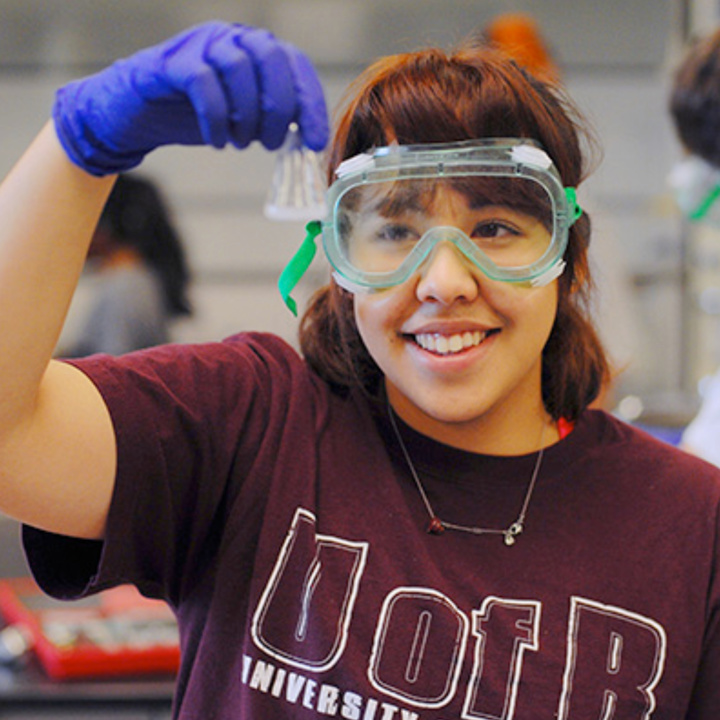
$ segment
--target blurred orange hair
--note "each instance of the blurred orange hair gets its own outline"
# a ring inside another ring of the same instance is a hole
[[[485,28],[485,35],[487,42],[500,51],[514,60],[532,74],[544,81],[557,82],[560,78],[559,70],[552,58],[543,39],[537,22],[530,16],[519,13],[510,13],[497,16]]]

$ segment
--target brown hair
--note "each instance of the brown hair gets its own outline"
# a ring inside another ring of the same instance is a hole
[[[720,126],[720,29],[693,46],[676,70],[670,97],[670,111],[680,140],[689,151],[701,157],[716,166],[720,166],[720,135],[717,130]]]
[[[436,48],[387,57],[370,66],[350,88],[352,92],[339,119],[329,154],[329,178],[341,161],[371,148],[383,146],[395,141],[401,144],[450,142],[485,137],[527,137],[539,141],[553,159],[566,186],[576,187],[584,177],[583,156],[580,145],[578,114],[557,88],[539,81],[496,52],[486,47],[466,45],[450,55]],[[608,360],[589,316],[588,304],[591,282],[587,254],[590,232],[590,220],[584,213],[571,229],[565,257],[567,268],[559,280],[559,304],[555,323],[543,353],[542,391],[544,404],[551,417],[573,419],[596,398],[608,375]],[[382,387],[382,374],[365,347],[355,326],[352,296],[333,282],[316,293],[300,325],[300,344],[305,357],[318,374],[339,389],[359,388],[376,397]]]

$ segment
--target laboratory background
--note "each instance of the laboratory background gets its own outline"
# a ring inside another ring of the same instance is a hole
[[[599,293],[596,311],[606,344],[621,371],[605,403],[618,415],[661,432],[678,433],[698,411],[704,380],[720,367],[720,230],[687,223],[676,206],[666,176],[682,155],[667,108],[672,71],[691,41],[720,26],[720,0],[398,0],[19,0],[0,0],[0,175],[4,175],[48,119],[56,88],[196,23],[215,18],[267,28],[304,49],[317,66],[331,106],[337,104],[349,82],[375,57],[429,45],[453,46],[503,13],[525,13],[535,18],[566,86],[597,135],[600,151],[593,174],[581,187],[577,198],[593,219],[592,253]],[[176,322],[172,338],[179,341],[212,341],[242,330],[272,330],[294,343],[297,321],[284,306],[276,288],[277,277],[304,237],[302,222],[274,222],[263,215],[277,157],[256,144],[246,151],[183,147],[162,148],[148,156],[140,170],[161,185],[183,236],[192,273],[193,314]],[[301,307],[329,272],[319,257],[295,293]],[[69,336],[80,322],[93,281],[89,279],[78,290],[66,331]],[[8,558],[0,556],[0,574],[11,572]]]

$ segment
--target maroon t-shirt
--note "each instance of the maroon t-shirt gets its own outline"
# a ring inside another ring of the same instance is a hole
[[[600,412],[586,411],[567,438],[546,449],[523,533],[511,548],[497,535],[426,534],[427,512],[383,413],[358,396],[335,395],[284,342],[270,335],[242,335],[217,344],[157,348],[121,358],[91,358],[77,363],[99,387],[110,409],[118,441],[118,476],[104,544],[75,540],[25,528],[25,542],[36,578],[54,596],[71,597],[131,581],[149,596],[165,598],[177,612],[183,646],[175,709],[178,718],[288,718],[335,717],[347,720],[484,719],[523,720],[716,720],[720,715],[720,474],[718,470]],[[436,443],[400,423],[400,429],[435,509],[443,519],[474,526],[505,528],[518,516],[536,458],[480,456]]]

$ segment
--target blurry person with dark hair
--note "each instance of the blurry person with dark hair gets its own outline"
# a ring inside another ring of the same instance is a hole
[[[672,169],[669,178],[679,208],[689,221],[710,228],[720,229],[720,103],[720,28],[709,35],[696,41],[690,48],[675,70],[670,97],[670,113],[679,140],[685,152],[684,158]],[[702,404],[698,413],[685,430],[680,443],[684,449],[720,466],[720,371],[704,382]]]
[[[135,174],[121,174],[104,208],[88,253],[88,265],[96,280],[86,318],[69,347],[61,350],[62,355],[78,357],[101,352],[116,355],[169,342],[172,321],[178,316],[189,315],[192,309],[187,293],[190,276],[180,236],[172,221],[168,206],[157,185],[148,178]]]
[[[670,109],[676,132],[682,144],[691,156],[702,159],[720,173],[720,28],[706,37],[698,40],[693,44],[676,69],[670,96]]]

